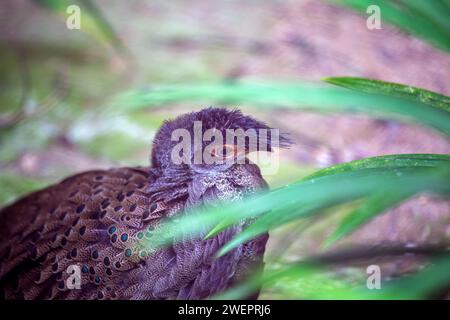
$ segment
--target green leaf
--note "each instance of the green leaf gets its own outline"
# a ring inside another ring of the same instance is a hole
[[[146,87],[139,90],[128,91],[119,95],[111,101],[111,105],[118,110],[123,108],[128,111],[137,110],[180,102],[193,102],[207,104],[235,105],[240,104],[252,105],[264,108],[279,108],[312,109],[327,111],[351,111],[364,112],[372,115],[390,118],[394,117],[404,120],[411,120],[428,125],[450,136],[450,113],[440,108],[435,108],[419,100],[414,100],[378,93],[359,92],[331,86],[325,86],[316,84],[298,83],[220,83],[216,84],[187,84]]]
[[[370,299],[374,300],[385,299],[394,300],[409,299],[428,299],[446,287],[450,280],[450,254],[442,254],[432,259],[432,263],[418,272],[389,281],[382,281],[380,290],[369,290],[366,286],[366,275],[356,274],[337,277],[335,273],[326,272],[326,267],[332,263],[316,263],[313,257],[296,263],[286,264],[274,270],[267,270],[263,276],[254,276],[221,294],[217,295],[213,299],[243,299],[263,285],[268,291],[275,288],[282,289],[290,288],[288,298],[295,299],[344,299],[349,300]]]
[[[272,230],[279,226],[300,218],[305,218],[315,213],[319,213],[321,209],[331,206],[330,202],[324,201],[320,202],[316,204],[305,204],[296,208],[292,208],[288,205],[286,209],[280,208],[276,211],[270,212],[260,217],[254,222],[222,247],[217,253],[217,257],[220,257],[241,244],[246,242],[269,230]]]
[[[420,191],[431,190],[448,194],[450,186],[446,187],[444,181],[435,184],[433,182],[421,184],[426,181],[415,181],[410,184],[397,185],[396,177],[400,180],[405,177],[410,177],[421,172],[418,170],[429,166],[438,168],[442,166],[450,170],[450,157],[445,155],[417,155],[415,160],[413,155],[390,155],[359,160],[325,169],[304,179],[305,189],[297,194],[302,194],[302,199],[287,203],[285,209],[282,204],[277,210],[273,210],[262,216],[230,241],[219,251],[218,256],[222,255],[241,244],[269,230],[296,219],[307,217],[313,214],[318,214],[322,209],[361,198],[364,194],[374,197],[391,189],[392,197],[389,201],[393,204],[399,202]],[[388,204],[383,202],[377,203],[371,201],[353,215],[353,220],[349,221],[337,232],[342,232],[342,236],[353,230],[371,218],[383,212]],[[322,194],[313,195],[312,191],[323,189]],[[308,182],[316,184],[308,189]],[[436,182],[442,178],[435,174]],[[430,159],[434,159],[434,163],[430,163]]]
[[[381,290],[361,290],[358,292],[353,293],[353,295],[368,299],[427,299],[432,298],[432,295],[437,293],[442,290],[447,288],[450,281],[450,259],[450,255],[447,254],[435,259],[430,266],[414,274],[391,282],[384,285]]]
[[[86,32],[91,35],[99,41],[112,44],[117,49],[126,54],[127,50],[126,49],[116,32],[97,6],[90,0],[71,1],[67,0],[33,0],[39,5],[55,13],[65,19],[68,17],[67,8],[71,5],[76,5],[80,6],[81,10],[80,18],[81,22],[81,30]]]
[[[324,81],[338,86],[370,93],[377,93],[416,100],[421,102],[443,110],[450,113],[450,98],[441,94],[416,87],[395,83],[369,79],[352,77],[332,77],[323,79]]]
[[[420,15],[424,18],[434,23],[435,27],[442,29],[442,33],[450,34],[450,22],[449,17],[450,11],[450,7],[444,2],[440,0],[429,1],[415,0],[401,0],[402,5],[412,11],[414,15]]]
[[[325,240],[325,247],[328,247],[340,239],[350,234],[369,221],[384,211],[405,200],[413,194],[409,191],[387,189],[375,194],[371,196],[359,207],[348,215],[330,236]]]
[[[229,221],[227,220],[223,220],[212,229],[208,232],[208,233],[204,238],[204,240],[206,240],[212,237],[213,237],[230,226],[234,224],[235,223],[231,220]]]
[[[361,166],[356,161],[349,167],[345,167],[334,172],[330,171],[325,175],[315,178],[305,179],[291,185],[276,189],[270,192],[230,204],[220,203],[212,208],[199,208],[195,212],[185,216],[181,216],[176,222],[168,222],[158,231],[158,238],[162,244],[167,244],[182,238],[187,235],[198,236],[202,238],[208,233],[204,230],[210,230],[218,224],[225,220],[229,224],[239,223],[244,219],[259,218],[224,246],[218,254],[221,255],[261,233],[287,223],[291,221],[320,214],[322,209],[367,197],[387,189],[413,193],[428,191],[450,194],[450,186],[447,182],[450,178],[450,163],[447,156],[442,156],[443,161],[430,162],[428,158],[420,154],[417,159],[408,166],[394,167],[397,160],[394,156],[387,156],[385,164],[381,165],[383,158],[378,156],[372,161],[378,165],[372,166],[370,159],[360,160]],[[154,243],[144,244],[152,247]]]
[[[435,167],[439,165],[450,161],[450,155],[442,154],[396,154],[390,155],[379,156],[362,159],[340,164],[320,170],[304,178],[303,180],[311,180],[326,176],[340,173],[353,172],[357,170],[370,169],[394,170],[402,168],[425,167]]]
[[[450,15],[450,8],[441,0],[426,1],[420,0],[404,0],[397,2],[385,0],[331,0],[331,2],[349,7],[368,17],[366,10],[371,5],[377,5],[380,9],[382,21],[386,21],[398,27],[415,36],[422,38],[438,48],[445,51],[450,52],[450,34],[448,18]]]

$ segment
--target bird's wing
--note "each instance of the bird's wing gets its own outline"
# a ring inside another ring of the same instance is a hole
[[[148,185],[149,173],[145,168],[121,168],[104,171],[92,171],[75,175],[59,183],[25,197],[0,211],[0,287],[5,298],[43,299],[48,298],[103,298],[114,297],[117,293],[110,279],[119,277],[122,272],[135,268],[146,254],[135,245],[145,235],[146,228],[152,228],[157,207],[153,208],[145,191]],[[71,289],[67,287],[77,283],[75,279],[67,281],[76,267],[81,273],[82,289]]]
[[[87,172],[73,176],[55,185],[27,196],[0,211],[0,291],[0,296],[9,299],[108,299],[112,298],[131,299],[163,299],[172,298],[195,299],[208,297],[227,288],[233,279],[241,278],[255,258],[260,263],[266,239],[256,246],[249,244],[242,246],[218,259],[213,259],[215,252],[241,230],[242,225],[233,227],[206,241],[191,238],[154,251],[145,247],[145,243],[158,242],[157,231],[163,218],[182,212],[186,201],[172,193],[168,199],[150,203],[150,199],[156,199],[148,192],[156,183],[150,169],[122,168],[112,170]],[[77,286],[77,268],[78,270],[80,290]],[[214,195],[204,191],[206,197]]]

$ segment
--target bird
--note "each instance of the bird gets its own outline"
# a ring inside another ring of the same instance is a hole
[[[153,139],[149,167],[124,167],[78,173],[50,186],[32,193],[1,209],[0,214],[0,298],[36,300],[45,299],[108,300],[112,299],[127,300],[206,299],[239,284],[255,272],[262,272],[264,265],[263,257],[268,237],[267,233],[262,234],[217,259],[216,254],[221,247],[250,223],[250,218],[209,238],[191,236],[150,251],[141,243],[158,241],[158,233],[165,220],[189,215],[196,207],[216,205],[217,200],[230,202],[237,201],[249,195],[269,190],[258,166],[246,158],[252,144],[247,140],[242,146],[221,144],[212,148],[211,156],[224,160],[224,149],[230,151],[234,160],[239,152],[247,160],[242,163],[233,160],[223,164],[174,163],[172,152],[177,143],[171,136],[177,129],[194,135],[195,123],[201,123],[203,133],[209,130],[223,134],[228,130],[272,129],[263,122],[244,114],[238,109],[211,107],[181,115],[162,124]],[[278,148],[290,147],[291,141],[285,133],[278,136]],[[267,139],[269,152],[274,150],[274,139]],[[79,285],[74,287],[73,276],[78,270]],[[259,292],[257,288],[247,299],[257,299]],[[194,153],[192,145],[185,160]],[[203,141],[200,148],[206,149]]]

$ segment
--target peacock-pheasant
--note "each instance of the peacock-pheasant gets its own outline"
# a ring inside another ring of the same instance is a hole
[[[1,296],[6,299],[203,299],[220,292],[239,282],[256,269],[261,270],[263,266],[263,256],[268,235],[263,234],[217,259],[213,258],[217,250],[243,228],[248,221],[236,225],[207,240],[191,237],[150,252],[141,244],[143,240],[152,241],[163,220],[175,216],[189,214],[189,210],[200,205],[211,204],[216,200],[233,201],[267,187],[258,167],[247,160],[244,164],[229,161],[222,165],[173,163],[170,153],[176,143],[170,136],[175,129],[184,129],[193,134],[194,122],[200,121],[204,130],[213,129],[223,133],[228,129],[270,129],[267,125],[243,114],[239,111],[216,108],[209,108],[200,111],[186,114],[164,123],[156,135],[153,143],[150,167],[122,168],[84,172],[70,177],[61,182],[26,196],[0,211],[0,280]],[[69,289],[66,281],[70,275],[67,271],[72,265],[80,269],[80,288]],[[249,150],[249,144],[244,142],[244,150],[238,150],[237,146],[223,145],[232,150],[234,155],[241,151],[245,155]],[[279,139],[281,146],[289,145],[289,140],[281,135]],[[225,154],[213,151],[213,156]],[[256,298],[259,292],[255,292],[250,298]]]

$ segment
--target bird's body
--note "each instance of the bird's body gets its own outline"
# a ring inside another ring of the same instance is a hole
[[[57,184],[27,196],[0,211],[0,285],[5,299],[201,299],[210,297],[241,281],[251,271],[262,268],[264,250],[268,235],[264,234],[242,245],[216,260],[214,256],[217,250],[242,229],[247,222],[236,225],[207,240],[194,236],[149,252],[141,240],[158,242],[157,237],[153,237],[164,219],[189,214],[191,208],[221,200],[235,201],[267,186],[255,164],[234,165],[224,170],[195,173],[185,166],[174,166],[164,161],[158,141],[166,141],[165,132],[176,120],[165,124],[155,139],[152,158],[153,166],[146,168],[122,168],[100,171],[91,171],[72,176]],[[81,272],[81,284],[79,289],[68,287],[68,280],[73,272],[72,266],[77,266]],[[205,109],[217,111],[210,116],[233,116],[233,112],[222,109]]]

